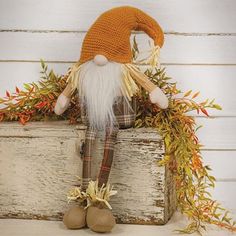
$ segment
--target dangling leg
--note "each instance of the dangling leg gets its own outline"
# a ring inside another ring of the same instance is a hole
[[[86,218],[87,226],[92,230],[96,232],[108,232],[112,230],[116,223],[115,218],[112,213],[110,209],[107,209],[106,205],[100,204],[99,205],[99,206],[94,205],[88,207],[87,210],[87,214]],[[98,180],[98,184],[100,188],[104,182],[105,185],[106,184],[108,179],[112,162],[113,158],[114,146],[116,139],[118,131],[118,127],[115,127],[112,131],[108,128],[106,129],[105,144],[104,151],[104,155],[99,175]]]
[[[133,126],[135,119],[135,113],[133,109],[130,109],[130,106],[121,98],[113,107],[117,122],[114,128],[112,129],[108,127],[106,130],[105,143],[104,150],[104,154],[100,171],[98,179],[98,183],[100,187],[104,184],[107,184],[110,172],[111,166],[113,161],[114,149],[117,138],[117,133],[118,135],[119,128],[129,128]],[[112,213],[109,209],[104,209],[103,217],[99,217],[90,210],[93,208],[89,208],[87,215],[87,221],[88,225],[92,230],[100,232],[107,232],[103,229],[108,227],[112,229],[116,223],[115,222],[115,218]],[[111,225],[110,221],[112,223],[112,227]]]
[[[119,128],[123,129],[130,128],[134,125],[136,113],[136,102],[135,98],[132,98],[132,100],[128,105],[127,103],[123,97],[121,97],[121,99],[116,102],[113,107],[115,116],[116,116],[117,123],[113,129],[114,130],[112,130],[108,127],[106,131],[104,154],[100,171],[98,179],[99,179],[99,185],[100,187],[103,183],[106,184],[108,180],[112,163],[113,159],[115,142],[116,142],[119,129]]]
[[[104,149],[104,153],[102,163],[99,174],[98,181],[99,186],[102,186],[102,184],[106,184],[108,180],[112,163],[113,161],[114,149],[115,143],[117,139],[117,135],[120,127],[116,126],[111,130],[109,127],[106,130],[105,142]]]
[[[96,133],[93,129],[89,128],[89,126],[84,113],[84,112],[83,108],[81,111],[81,115],[82,121],[87,126],[85,142],[83,158],[82,185],[81,187],[82,191],[85,191],[87,187],[88,183],[91,178],[91,155],[92,151],[93,143],[95,139]],[[63,222],[67,228],[72,229],[78,229],[82,228],[86,226],[86,218],[87,212],[84,208],[86,205],[86,201],[80,203],[80,205],[75,205],[71,207],[68,211],[66,211],[63,217]]]
[[[82,190],[84,190],[87,188],[88,184],[91,179],[91,168],[92,154],[94,143],[96,136],[96,131],[93,129],[89,127],[88,127],[86,131],[85,143],[84,150],[83,162],[82,179]]]

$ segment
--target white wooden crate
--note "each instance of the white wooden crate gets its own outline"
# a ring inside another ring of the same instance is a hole
[[[82,125],[69,125],[67,121],[62,121],[58,122],[33,122],[23,126],[15,122],[0,123],[0,218],[7,218],[61,219],[63,213],[68,207],[66,196],[67,192],[73,185],[77,184],[77,176],[81,176],[82,164],[80,153],[86,127]],[[149,224],[165,224],[171,216],[175,210],[175,191],[171,174],[167,167],[158,167],[157,161],[162,159],[165,150],[162,139],[154,129],[132,129],[120,130],[116,145],[113,165],[110,177],[110,181],[119,192],[110,202],[113,207],[113,211],[117,218],[117,222],[126,223]],[[103,152],[103,135],[99,134],[95,147],[96,152],[93,161],[93,175],[95,179],[98,172]]]

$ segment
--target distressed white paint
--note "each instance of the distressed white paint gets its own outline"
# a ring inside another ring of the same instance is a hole
[[[66,126],[40,125],[37,121],[33,127],[27,126],[21,127],[17,124],[9,123],[5,125],[1,124],[0,153],[1,176],[0,187],[1,191],[0,204],[0,211],[1,217],[8,215],[17,216],[17,214],[24,218],[29,214],[33,216],[38,215],[56,217],[66,207],[65,194],[69,186],[76,183],[76,179],[75,175],[80,171],[80,160],[77,148],[83,137],[83,132],[78,132],[70,126]]]
[[[66,193],[73,185],[77,184],[76,176],[81,176],[82,166],[81,158],[79,154],[82,143],[84,139],[85,127],[80,125],[75,126],[62,121],[63,122],[34,122],[23,126],[15,122],[11,123],[4,123],[0,124],[0,163],[1,167],[0,190],[0,217],[18,217],[29,218],[31,217],[49,219],[58,219],[68,206],[66,200]],[[129,223],[154,224],[162,224],[166,223],[174,211],[174,187],[171,175],[166,167],[158,167],[156,162],[163,158],[164,151],[163,142],[161,138],[155,130],[151,129],[127,129],[119,132],[115,150],[114,160],[110,178],[110,181],[119,192],[111,201],[114,213],[117,217],[118,222]],[[93,170],[94,179],[96,179],[103,153],[103,136],[101,133],[94,149]]]

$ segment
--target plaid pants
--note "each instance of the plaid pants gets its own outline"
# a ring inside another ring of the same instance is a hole
[[[98,177],[99,186],[102,186],[102,184],[107,184],[109,176],[113,160],[114,150],[115,145],[117,138],[117,136],[119,129],[124,129],[133,127],[135,121],[136,113],[136,99],[133,97],[131,101],[130,101],[128,105],[123,97],[120,97],[117,102],[113,104],[113,109],[117,122],[115,126],[111,131],[111,127],[106,127],[105,134],[105,138],[104,153],[103,158]],[[91,168],[92,154],[95,138],[96,140],[97,131],[91,128],[89,124],[88,120],[86,116],[86,108],[82,107],[81,110],[81,115],[82,121],[87,127],[85,140],[83,160],[82,183],[82,189],[84,190],[87,188],[88,184],[91,179]]]

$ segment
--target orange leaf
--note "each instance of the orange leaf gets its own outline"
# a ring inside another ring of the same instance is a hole
[[[10,97],[10,94],[7,90],[6,92],[6,96],[9,97]]]
[[[21,114],[19,117],[21,118],[19,120],[22,125],[25,125],[27,121],[28,122],[30,120],[30,116],[28,115]]]
[[[34,107],[39,109],[43,107],[48,103],[44,101],[42,102],[37,103]]]
[[[0,122],[3,121],[4,115],[3,113],[0,113]]]
[[[16,93],[19,93],[20,91],[18,87],[16,85],[16,89],[15,87],[16,91]]]
[[[209,115],[207,111],[205,110],[207,109],[201,108],[200,109],[202,112],[203,113],[207,116],[209,117]]]
[[[54,99],[54,98],[53,94],[48,94],[48,96],[50,99]]]
[[[21,115],[19,120],[22,125],[25,125],[26,121],[24,118],[24,116],[23,118]]]

